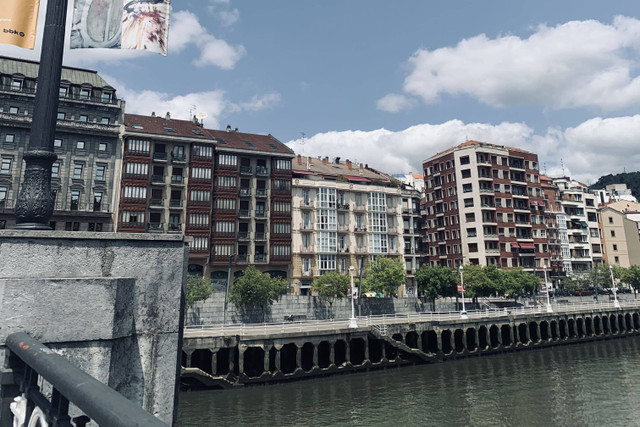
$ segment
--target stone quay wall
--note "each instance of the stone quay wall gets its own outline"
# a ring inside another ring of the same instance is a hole
[[[176,414],[180,348],[182,343],[184,294],[183,289],[188,261],[188,245],[184,236],[168,235],[47,231],[5,230],[0,233],[0,360],[4,360],[6,337],[14,332],[25,332],[69,359],[74,364],[100,381],[108,385],[168,424],[173,424]],[[7,373],[6,368],[0,367],[0,373]]]

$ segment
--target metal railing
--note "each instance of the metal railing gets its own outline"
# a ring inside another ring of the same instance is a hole
[[[162,422],[133,402],[73,365],[65,358],[55,353],[50,349],[22,331],[8,336],[6,343],[9,350],[7,367],[14,373],[3,380],[12,380],[12,384],[3,383],[3,393],[6,386],[13,385],[16,392],[13,403],[8,404],[8,399],[3,399],[2,414],[8,414],[9,408],[19,425],[46,425],[65,426],[84,426],[91,421],[104,426],[167,426]],[[39,377],[51,385],[52,389],[50,399],[41,391],[38,382]],[[71,419],[69,413],[70,402],[86,414]],[[2,423],[11,422],[3,416]]]
[[[349,319],[330,319],[326,320],[311,320],[307,321],[262,323],[223,325],[219,324],[207,325],[190,325],[185,328],[185,338],[239,335],[243,336],[279,332],[305,332],[324,331],[339,328],[349,328]],[[640,307],[640,300],[619,300],[620,309],[616,308],[614,302],[564,303],[552,303],[553,313],[547,313],[545,304],[530,306],[499,308],[489,308],[481,310],[467,310],[467,319],[461,320],[466,322],[470,319],[479,320],[513,316],[513,317],[539,314],[544,315],[572,314],[596,310],[615,311],[622,309]],[[373,315],[357,317],[358,327],[374,328],[380,328],[385,325],[407,323],[438,321],[461,321],[460,310],[445,312],[431,312]]]

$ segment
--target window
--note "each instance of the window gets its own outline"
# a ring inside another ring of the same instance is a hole
[[[317,192],[318,206],[320,208],[334,208],[335,210],[336,204],[336,190],[333,188],[319,188]]]
[[[236,199],[218,198],[216,200],[216,209],[219,210],[235,211],[236,207]]]
[[[22,80],[14,79],[11,82],[11,90],[18,91],[20,91],[22,88],[23,82]]]
[[[284,170],[286,171],[291,170],[291,162],[290,160],[282,159],[277,159],[275,162],[275,166],[277,170]]]
[[[183,160],[185,159],[185,155],[184,146],[180,145],[177,145],[173,147],[172,154],[172,158],[176,160]]]
[[[615,237],[616,235],[615,234],[615,230],[611,230],[610,234],[611,232],[611,237]]]
[[[60,87],[59,90],[59,96],[62,97],[67,97],[68,93],[68,87]]]
[[[461,171],[462,178],[470,178],[471,176],[471,171],[470,169],[466,169]]]
[[[310,258],[303,258],[302,261],[302,269],[303,275],[310,275],[311,269],[310,264],[311,264],[310,260],[311,262]]]
[[[376,232],[387,232],[387,215],[383,213],[372,212],[369,216],[369,231]]]
[[[125,223],[132,225],[136,225],[143,224],[145,219],[145,214],[144,212],[132,211],[123,211],[122,216],[122,222]]]
[[[281,235],[289,235],[291,232],[291,224],[289,223],[274,223],[273,226],[273,230],[274,234]]]
[[[150,146],[150,142],[146,140],[127,139],[128,152],[130,153],[149,154]]]
[[[105,143],[99,143],[98,146],[98,151],[102,152],[106,152],[107,150],[107,144]]]
[[[7,198],[8,188],[3,186],[1,187],[0,188],[0,206],[3,206],[6,201]]]
[[[291,212],[291,206],[290,202],[282,201],[274,201],[273,204],[273,209],[275,213],[287,213]]]
[[[15,140],[15,135],[13,134],[7,134],[5,137],[5,143],[13,143]]]
[[[189,215],[189,225],[193,227],[208,228],[209,224],[209,215],[202,213],[193,213]]]
[[[615,256],[614,259],[615,263],[619,263],[619,256]]]
[[[237,186],[237,181],[236,177],[232,176],[218,176],[217,183],[217,187],[220,188],[236,188]]]
[[[72,190],[70,198],[71,196],[70,210],[78,210],[79,205],[80,191],[76,190]]]
[[[105,180],[106,169],[106,165],[97,165],[96,170],[96,180]]]
[[[85,124],[88,120],[88,116],[86,115],[80,115],[78,120],[81,122],[85,122]]]
[[[102,209],[102,203],[103,193],[101,192],[96,192],[98,191],[94,192],[93,209],[94,212],[100,212]]]
[[[102,102],[108,103],[111,102],[112,97],[112,93],[110,92],[106,92],[106,91],[102,93],[102,97],[101,98]]]
[[[191,178],[195,180],[210,180],[212,175],[212,171],[210,168],[206,168],[194,167],[195,168],[191,168]]]
[[[191,190],[190,193],[190,200],[193,202],[202,203],[206,203],[210,201],[210,193],[209,191],[201,190]]]
[[[107,117],[102,117],[100,120],[100,124],[106,125],[110,124],[110,119]]]
[[[318,269],[321,275],[323,271],[336,271],[336,255],[318,255]]]
[[[80,94],[80,99],[83,100],[88,100],[90,97],[90,90],[88,89],[81,89]]]
[[[201,252],[209,250],[208,249],[208,238],[206,237],[193,237],[192,241],[190,242],[189,247],[190,251],[197,251]]]
[[[77,141],[76,146],[76,148],[80,150],[84,150],[85,148],[85,141]]]
[[[73,178],[77,179],[81,179],[83,174],[83,168],[84,164],[82,163],[74,163],[74,167]]]
[[[59,178],[60,165],[61,165],[60,161],[58,160],[52,164],[52,175],[51,173],[52,178]]]
[[[62,147],[62,139],[57,138],[55,139],[54,140],[53,146],[56,147]]]
[[[10,106],[9,109],[9,113],[12,114],[18,114],[19,112],[19,108],[14,106]]]
[[[102,232],[103,228],[103,224],[101,223],[89,223],[88,226],[88,231]]]
[[[66,116],[66,113],[62,112],[58,112],[57,115],[57,120],[65,120]]]
[[[215,256],[219,256],[218,257],[222,256],[226,257],[233,256],[235,251],[235,246],[232,244],[227,244],[225,245],[216,245],[214,246],[214,250]]]
[[[608,217],[608,220],[609,224],[613,224],[613,217]]]
[[[369,252],[376,253],[387,253],[388,249],[387,234],[371,234],[369,237]]]
[[[197,145],[193,146],[193,156],[196,157],[200,158],[211,159],[213,155],[213,147],[211,146],[200,146]]]
[[[216,221],[215,226],[215,232],[219,234],[234,234],[235,232],[235,228],[236,224],[235,221]]]
[[[137,186],[124,186],[124,199],[131,200],[146,200],[147,194],[147,187]]]
[[[373,211],[382,212],[386,212],[386,197],[384,193],[374,192],[370,192],[368,195],[368,206],[369,210]]]
[[[463,192],[466,193],[472,192],[472,184],[468,183],[469,184],[463,184]]]
[[[291,181],[285,180],[273,180],[273,189],[278,192],[290,192],[291,188]]]
[[[223,166],[232,167],[236,167],[237,165],[237,155],[221,154],[218,158],[218,165]]]
[[[464,157],[460,157],[460,164],[463,165],[468,164],[470,163],[470,159],[469,156],[462,156]]]
[[[0,166],[0,174],[9,174],[11,173],[11,169],[12,159],[10,158],[2,157],[2,162]]]
[[[290,245],[273,245],[272,248],[272,255],[273,257],[282,258],[289,258],[291,254],[291,249]]]

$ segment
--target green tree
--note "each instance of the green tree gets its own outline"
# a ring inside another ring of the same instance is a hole
[[[210,280],[200,277],[196,275],[188,274],[185,289],[185,308],[189,310],[195,302],[205,300],[211,295],[212,290]]]
[[[471,264],[468,264],[463,266],[463,279],[465,286],[465,297],[469,297],[475,300],[479,297],[486,297],[492,295],[496,290],[496,285],[487,275],[483,267]]]
[[[632,265],[625,269],[621,276],[621,281],[629,285],[637,292],[640,288],[640,265]]]
[[[503,271],[505,270],[501,270],[495,265],[491,264],[484,267],[484,271],[486,276],[493,282],[494,293],[498,295],[504,295],[506,291],[506,286],[503,279]]]
[[[346,297],[350,286],[350,277],[338,273],[334,271],[330,271],[320,276],[313,281],[311,288],[312,291],[317,293],[320,299],[329,303],[331,309],[332,311],[332,305],[335,299],[341,299]]]
[[[457,275],[450,267],[436,265],[432,267],[425,264],[416,272],[415,277],[419,291],[425,295],[425,297],[431,301],[432,311],[435,311],[435,301],[437,297],[452,297],[456,295],[457,289]]]
[[[505,292],[516,301],[520,297],[533,291],[534,288],[540,284],[539,278],[533,274],[525,271],[520,267],[508,269],[499,271],[501,274]]]
[[[406,283],[406,273],[405,268],[401,260],[396,258],[378,257],[371,264],[369,268],[363,285],[365,292],[374,291],[377,293],[383,293],[387,296],[392,297],[397,297],[397,287]]]
[[[286,290],[288,286],[288,282],[284,279],[280,277],[272,277],[267,273],[263,273],[259,271],[253,266],[248,266],[239,278],[235,280],[231,288],[230,293],[229,300],[237,306],[245,309],[252,309],[259,308],[263,310],[263,314],[266,307],[276,302]]]

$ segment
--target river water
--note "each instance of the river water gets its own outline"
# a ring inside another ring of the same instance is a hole
[[[424,365],[345,375],[234,390],[181,392],[179,426],[403,426],[640,426],[640,336],[621,339],[472,358],[432,365]]]

